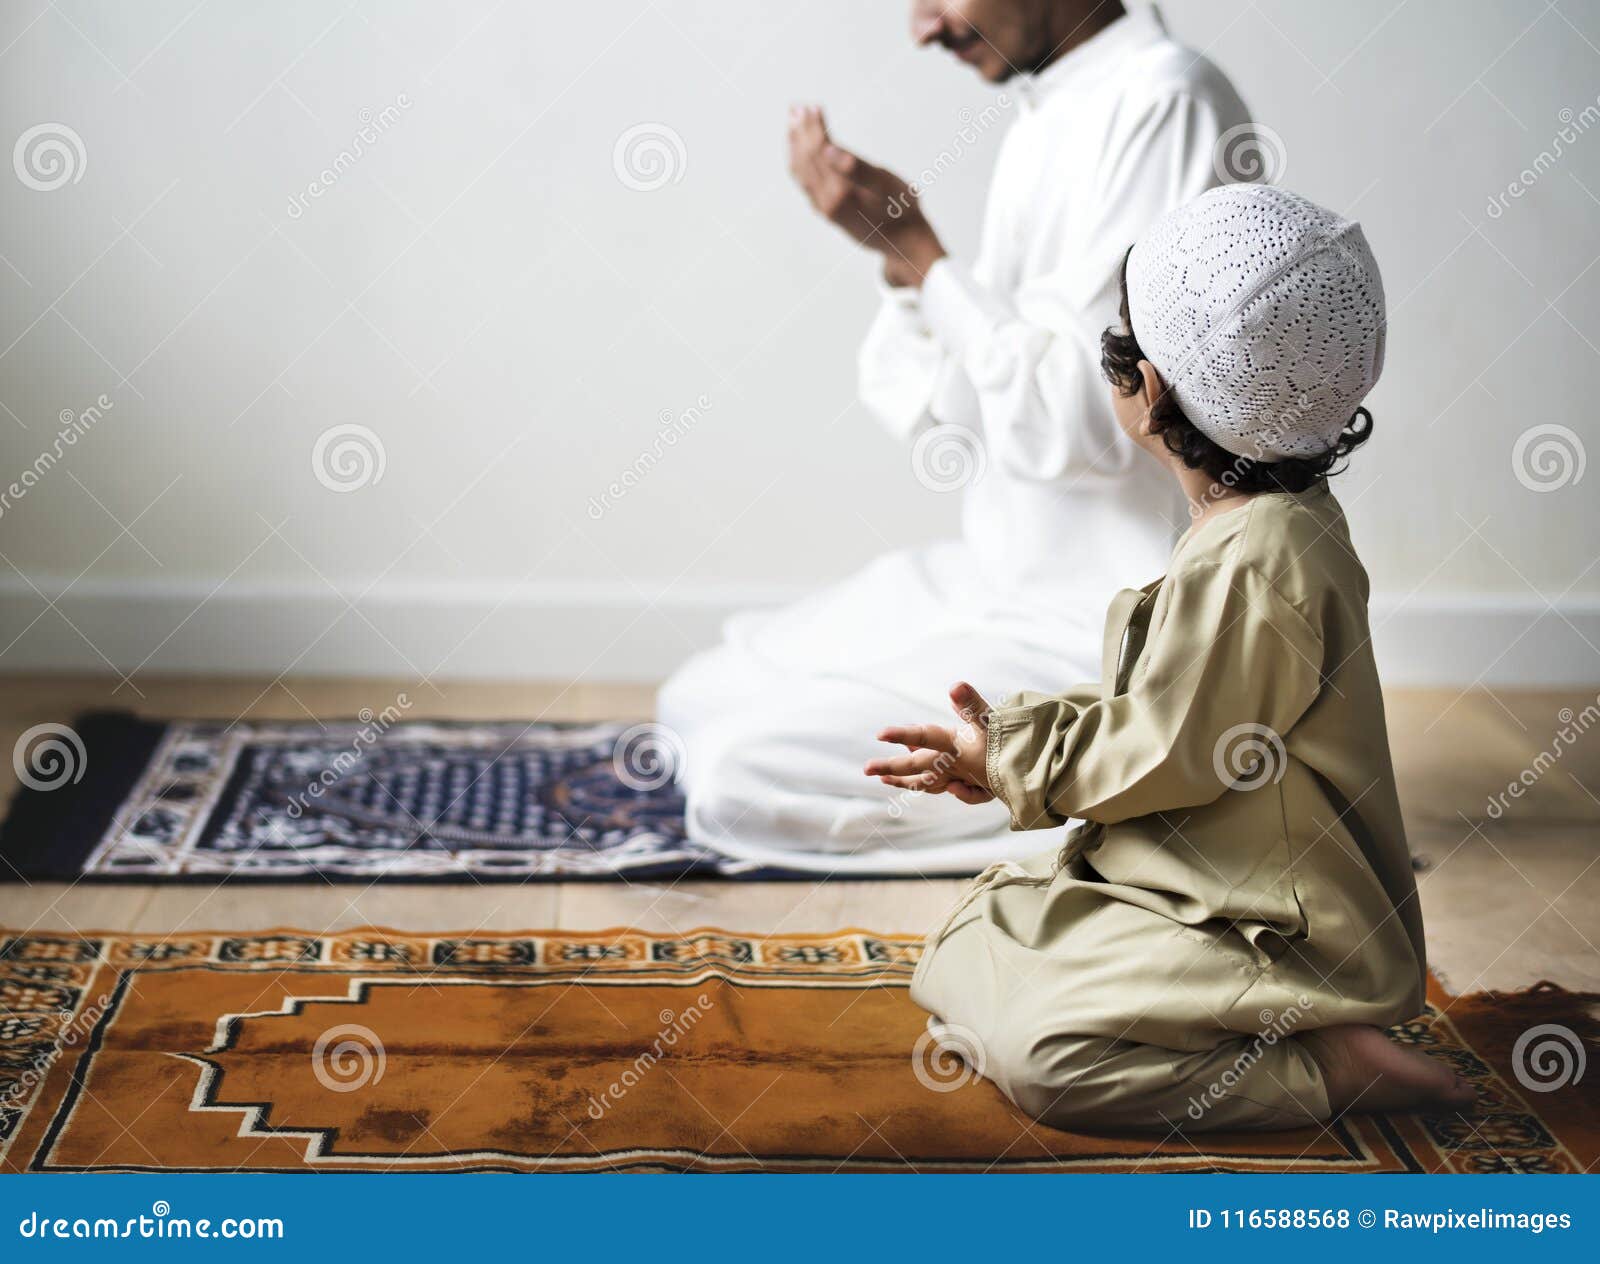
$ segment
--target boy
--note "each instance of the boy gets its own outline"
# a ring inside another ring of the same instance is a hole
[[[1107,619],[1102,682],[1054,696],[1028,694],[995,711],[965,683],[950,693],[963,726],[890,728],[878,735],[911,753],[870,761],[865,771],[894,786],[1006,804],[1015,830],[1079,821],[1061,854],[992,866],[927,943],[911,994],[1020,1108],[1049,1125],[1147,1129],[1288,1128],[1326,1120],[1347,1110],[1460,1109],[1472,1092],[1446,1065],[1388,1042],[1381,1029],[1423,1009],[1424,937],[1395,790],[1366,610],[1368,583],[1325,475],[1371,433],[1371,415],[1358,406],[1381,372],[1385,327],[1381,281],[1360,227],[1277,187],[1238,184],[1211,191],[1157,221],[1123,263],[1122,328],[1105,332],[1101,356],[1120,426],[1179,481],[1193,516],[1162,581],[1118,596]]]

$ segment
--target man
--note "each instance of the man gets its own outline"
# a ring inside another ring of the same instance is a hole
[[[1129,15],[1116,0],[914,0],[912,38],[948,49],[1017,101],[1017,116],[996,161],[978,256],[970,266],[951,256],[904,181],[837,145],[814,106],[790,113],[791,171],[818,211],[883,260],[884,301],[859,357],[862,398],[892,431],[910,442],[929,479],[965,475],[962,539],[885,555],[851,578],[782,610],[735,615],[720,647],[691,659],[660,691],[658,718],[682,740],[690,836],[715,850],[764,864],[840,872],[966,872],[1018,851],[1003,809],[879,787],[861,776],[862,764],[881,751],[864,738],[911,703],[941,714],[952,681],[970,679],[986,697],[1023,689],[1052,690],[1101,676],[1100,618],[1116,590],[1162,574],[1183,508],[1116,426],[1098,368],[1099,333],[1117,319],[1117,275],[1125,251],[1149,222],[1215,184],[1218,140],[1249,122],[1244,105],[1216,67],[1171,40],[1153,10]]]

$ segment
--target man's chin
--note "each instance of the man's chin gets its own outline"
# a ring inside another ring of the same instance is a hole
[[[990,49],[986,49],[984,55],[974,58],[960,58],[973,68],[984,81],[996,84],[1005,82],[1017,72],[1007,59]]]

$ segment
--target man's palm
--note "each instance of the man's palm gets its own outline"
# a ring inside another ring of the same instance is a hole
[[[838,146],[830,138],[820,109],[804,107],[791,111],[789,130],[790,169],[816,210],[866,247],[889,253],[893,231],[903,227],[908,220],[921,218],[916,198],[905,181]]]

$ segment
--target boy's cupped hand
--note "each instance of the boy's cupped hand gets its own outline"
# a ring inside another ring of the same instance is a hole
[[[950,700],[960,722],[952,728],[929,724],[885,728],[877,734],[878,740],[904,746],[909,753],[870,760],[863,771],[888,785],[928,793],[947,793],[963,802],[976,805],[990,801],[995,797],[989,785],[986,764],[988,727],[990,706],[972,686],[963,680],[951,688]]]

